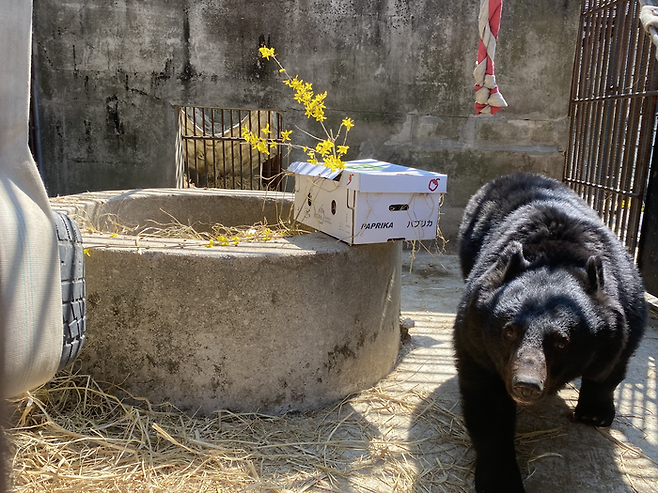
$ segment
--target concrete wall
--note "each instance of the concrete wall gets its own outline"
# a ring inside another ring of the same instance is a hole
[[[568,128],[567,109],[580,3],[574,0],[505,0],[496,61],[497,82],[510,107],[491,117],[475,117],[472,69],[476,58],[479,0],[291,0],[283,1],[203,0],[84,0],[80,1],[44,0],[35,3],[34,41],[43,172],[50,195],[109,189],[174,186],[175,180],[176,105],[188,104],[283,110],[285,126],[318,130],[293,100],[274,63],[260,61],[257,51],[260,40],[270,42],[289,71],[312,83],[319,93],[327,89],[328,123],[333,126],[347,115],[358,125],[350,132],[350,159],[371,157],[449,174],[449,184],[441,223],[445,237],[454,238],[461,211],[471,194],[485,181],[502,173],[527,169],[561,177]]]

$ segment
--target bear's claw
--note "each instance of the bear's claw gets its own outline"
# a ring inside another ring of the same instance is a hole
[[[579,402],[574,413],[575,421],[589,425],[599,427],[607,427],[611,425],[615,415],[615,408],[613,402],[584,403]]]

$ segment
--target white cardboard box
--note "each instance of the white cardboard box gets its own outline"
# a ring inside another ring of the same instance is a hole
[[[446,191],[447,179],[445,175],[374,160],[347,161],[344,170],[332,171],[326,167],[303,162],[292,163],[288,170],[295,173],[295,217],[299,222],[324,232],[350,244],[375,243],[401,239],[412,240],[432,239],[436,238],[440,196]]]

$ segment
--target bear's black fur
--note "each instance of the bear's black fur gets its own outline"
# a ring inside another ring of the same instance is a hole
[[[594,211],[569,188],[557,181],[536,174],[514,174],[495,179],[481,188],[468,203],[460,229],[460,261],[466,284],[454,327],[454,340],[465,421],[477,454],[475,480],[477,493],[515,493],[524,491],[521,475],[516,462],[514,443],[516,404],[533,404],[577,377],[583,377],[579,400],[575,411],[575,420],[597,426],[610,426],[615,414],[613,392],[625,375],[628,360],[639,344],[646,323],[647,313],[642,282],[633,261],[617,238],[600,220]]]

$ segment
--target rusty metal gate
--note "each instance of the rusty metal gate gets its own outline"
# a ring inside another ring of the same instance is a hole
[[[639,19],[640,3],[636,0],[582,0],[580,33],[577,44],[571,93],[570,110],[571,123],[569,144],[563,179],[593,207],[636,257],[655,133],[658,92],[658,67],[655,47],[645,32]]]
[[[198,187],[257,190],[280,190],[282,181],[282,162],[281,141],[282,115],[279,111],[222,108],[214,107],[184,106],[179,108],[179,133],[184,174],[182,187]],[[266,154],[253,149],[242,136],[242,131],[245,127],[255,134],[274,141],[277,145],[269,147]]]

